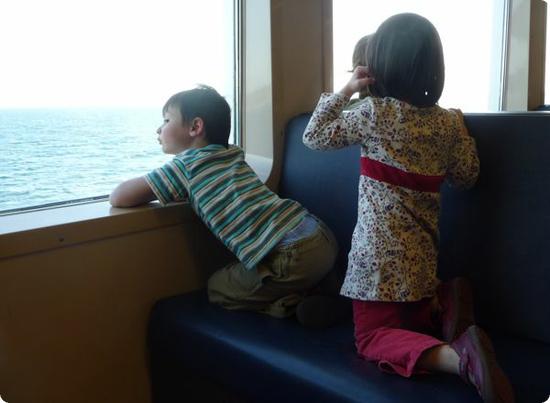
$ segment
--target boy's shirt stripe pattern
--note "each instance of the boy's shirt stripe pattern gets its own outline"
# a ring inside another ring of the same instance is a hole
[[[475,183],[479,170],[479,163],[474,139],[467,134],[457,113],[438,106],[419,108],[393,98],[366,98],[352,109],[344,111],[349,99],[341,94],[323,94],[304,133],[303,140],[308,147],[321,150],[342,148],[354,144],[361,144],[361,157],[382,168],[379,179],[374,173],[359,176],[358,220],[353,233],[351,249],[348,256],[348,267],[341,294],[355,299],[369,301],[417,301],[434,295],[438,282],[436,275],[438,255],[438,218],[440,206],[439,180],[444,177],[453,186],[468,187]],[[390,177],[399,171],[395,178]]]
[[[178,155],[170,162],[146,175],[145,179],[162,204],[187,200],[209,229],[227,246],[248,269],[253,269],[264,256],[272,250],[288,231],[296,227],[305,216],[307,212],[300,204],[292,200],[282,199],[266,187],[244,160],[244,153],[239,147],[233,146],[209,145],[203,148],[187,150]]]

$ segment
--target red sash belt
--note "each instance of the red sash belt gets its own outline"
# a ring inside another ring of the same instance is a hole
[[[375,180],[421,192],[439,192],[440,186],[445,177],[440,175],[432,176],[406,172],[397,168],[388,165],[365,157],[361,157],[361,175],[364,175]]]

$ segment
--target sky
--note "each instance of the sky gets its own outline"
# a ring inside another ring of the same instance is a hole
[[[405,12],[412,12],[422,15],[430,20],[438,30],[444,49],[446,81],[440,104],[447,107],[459,107],[466,111],[485,111],[490,109],[490,100],[489,95],[491,78],[496,76],[491,70],[492,60],[500,56],[494,53],[493,38],[494,29],[493,20],[494,8],[496,4],[502,4],[502,0],[464,0],[460,1],[440,0],[389,0],[376,2],[376,8],[371,7],[372,2],[361,0],[334,0],[334,31],[335,89],[339,89],[346,83],[350,76],[346,71],[351,68],[351,58],[355,42],[366,34],[373,33],[384,20],[394,14]]]
[[[0,2],[0,48],[3,52],[0,67],[0,107],[133,106],[160,106],[171,94],[199,83],[211,84],[226,96],[230,96],[233,70],[232,50],[231,0],[18,0]],[[410,11],[419,13],[430,19],[439,31],[445,49],[446,67],[446,84],[440,103],[444,106],[460,106],[465,110],[489,111],[494,100],[489,99],[490,83],[494,82],[496,53],[493,18],[496,4],[502,4],[502,0],[464,0],[459,2],[447,0],[395,0],[377,1],[374,8],[372,0],[334,0],[334,32],[335,90],[348,80],[353,46],[361,36],[373,32],[384,19],[398,12]],[[550,99],[550,68],[547,67],[546,95]]]
[[[200,83],[212,85],[223,95],[232,90],[228,84],[233,68],[231,52],[232,32],[232,1],[228,0],[131,0],[19,0],[0,2],[0,48],[3,52],[0,67],[0,107],[127,106],[160,106],[172,94]]]

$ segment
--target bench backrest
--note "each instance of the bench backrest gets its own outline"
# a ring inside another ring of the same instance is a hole
[[[439,272],[442,279],[464,274],[472,280],[475,290],[478,322],[487,327],[550,343],[550,112],[504,113],[466,115],[466,122],[472,136],[476,139],[481,163],[481,175],[474,189],[458,192],[443,184],[440,226],[440,257]],[[283,167],[279,189],[282,196],[295,199],[326,222],[338,238],[341,249],[337,264],[341,270],[345,270],[352,232],[357,218],[357,189],[359,174],[359,146],[329,152],[311,151],[302,144],[302,135],[311,114],[304,114],[292,119],[287,126]]]

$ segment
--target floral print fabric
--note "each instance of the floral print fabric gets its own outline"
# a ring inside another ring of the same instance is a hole
[[[434,176],[442,176],[453,185],[459,187],[468,187],[474,184],[479,172],[479,163],[474,139],[469,136],[458,113],[435,106],[426,108],[419,108],[393,98],[367,98],[349,110],[343,111],[350,99],[340,94],[323,94],[304,133],[303,140],[308,147],[319,150],[337,149],[354,144],[361,144],[361,156],[411,174]],[[341,294],[354,299],[369,301],[415,301],[434,295],[438,282],[436,277],[438,246],[438,220],[440,205],[440,192],[427,192],[392,184],[361,175],[359,185],[358,218],[348,259],[348,267]]]

